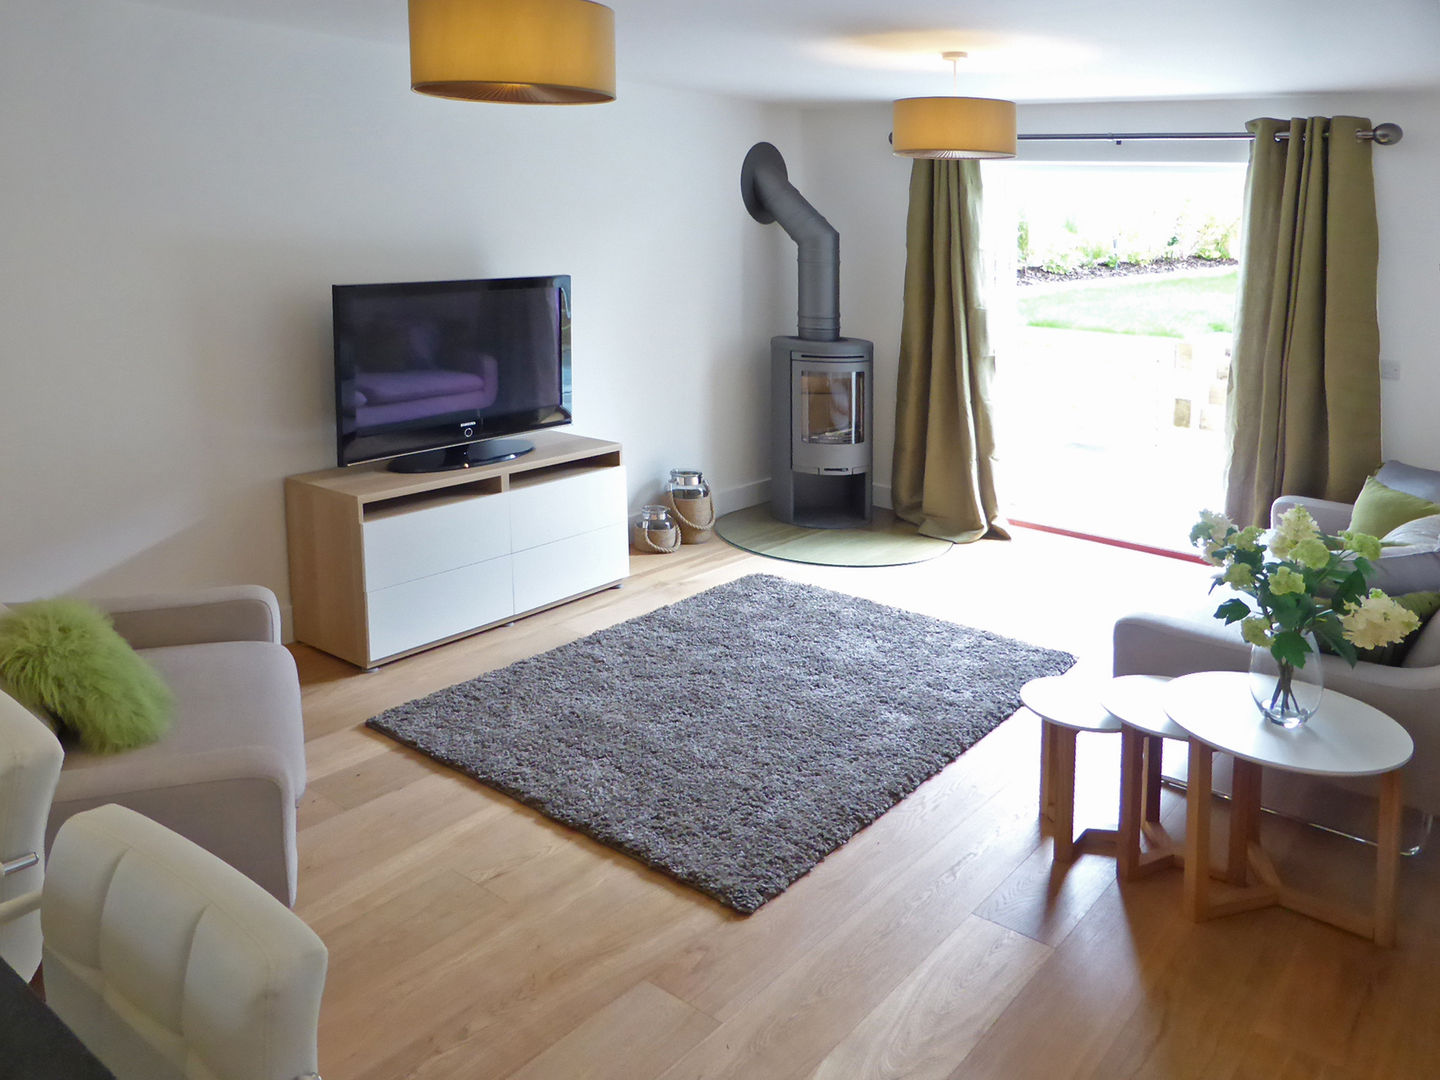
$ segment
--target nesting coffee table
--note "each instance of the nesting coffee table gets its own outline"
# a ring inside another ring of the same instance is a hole
[[[1054,838],[1053,858],[1056,862],[1069,863],[1082,851],[1112,852],[1115,848],[1117,830],[1105,828],[1086,828],[1077,838],[1074,833],[1075,762],[1078,734],[1082,731],[1108,733],[1120,732],[1121,722],[1101,704],[1086,680],[1068,674],[1034,679],[1021,688],[1021,699],[1025,706],[1041,719],[1040,817],[1051,825]]]
[[[1305,726],[1290,731],[1265,721],[1250,695],[1247,672],[1206,672],[1178,677],[1165,686],[1161,698],[1166,715],[1189,736],[1184,895],[1185,912],[1194,922],[1277,904],[1390,947],[1394,942],[1402,801],[1401,770],[1413,754],[1413,741],[1401,726],[1378,709],[1333,690],[1326,690],[1319,709]],[[1325,777],[1380,777],[1380,791],[1376,875],[1371,910],[1356,910],[1287,886],[1259,842],[1260,789],[1264,767]],[[1209,879],[1213,758],[1216,751],[1233,755],[1234,765],[1229,844],[1232,867],[1242,867],[1238,880],[1221,895]],[[1250,885],[1245,867],[1259,880]]]

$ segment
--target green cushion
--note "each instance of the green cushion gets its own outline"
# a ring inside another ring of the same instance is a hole
[[[0,618],[0,676],[10,693],[28,707],[45,709],[87,750],[110,753],[152,743],[168,730],[172,707],[172,695],[158,674],[120,637],[105,614],[83,601],[61,598],[16,606]]]
[[[1419,518],[1440,513],[1440,507],[1426,499],[1387,487],[1372,476],[1366,482],[1353,508],[1349,529],[1381,538],[1401,525]]]

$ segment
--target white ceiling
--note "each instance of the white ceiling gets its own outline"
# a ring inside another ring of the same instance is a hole
[[[951,92],[950,66],[937,55],[944,49],[966,50],[957,87],[962,94],[1042,101],[1251,96],[1298,92],[1398,89],[1440,85],[1440,0],[932,0],[609,0],[616,13],[619,93],[627,79],[788,102],[862,101]],[[151,0],[165,6],[399,44],[407,37],[405,0]]]

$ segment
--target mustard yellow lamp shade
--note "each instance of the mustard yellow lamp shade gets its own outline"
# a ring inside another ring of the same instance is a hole
[[[529,104],[574,104],[608,102],[615,98],[614,17],[612,9],[589,0],[409,0],[412,88],[418,92],[452,99]]]
[[[894,154],[901,157],[935,159],[968,158],[1004,158],[1016,156],[1016,108],[1014,102],[996,99],[965,97],[922,97],[897,100],[893,103],[892,138]]]

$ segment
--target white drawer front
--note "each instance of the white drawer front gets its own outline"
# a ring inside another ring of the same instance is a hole
[[[508,556],[399,584],[368,593],[369,651],[371,662],[506,618],[514,613],[511,563]]]
[[[508,497],[498,492],[460,502],[418,508],[403,514],[367,521],[363,527],[366,587],[371,592],[508,554],[510,547]]]
[[[616,524],[624,524],[626,517],[626,487],[624,469],[617,466],[511,489],[512,551],[520,551]]]
[[[515,612],[524,612],[626,578],[629,567],[627,527],[624,521],[618,524],[517,553],[513,556]]]

